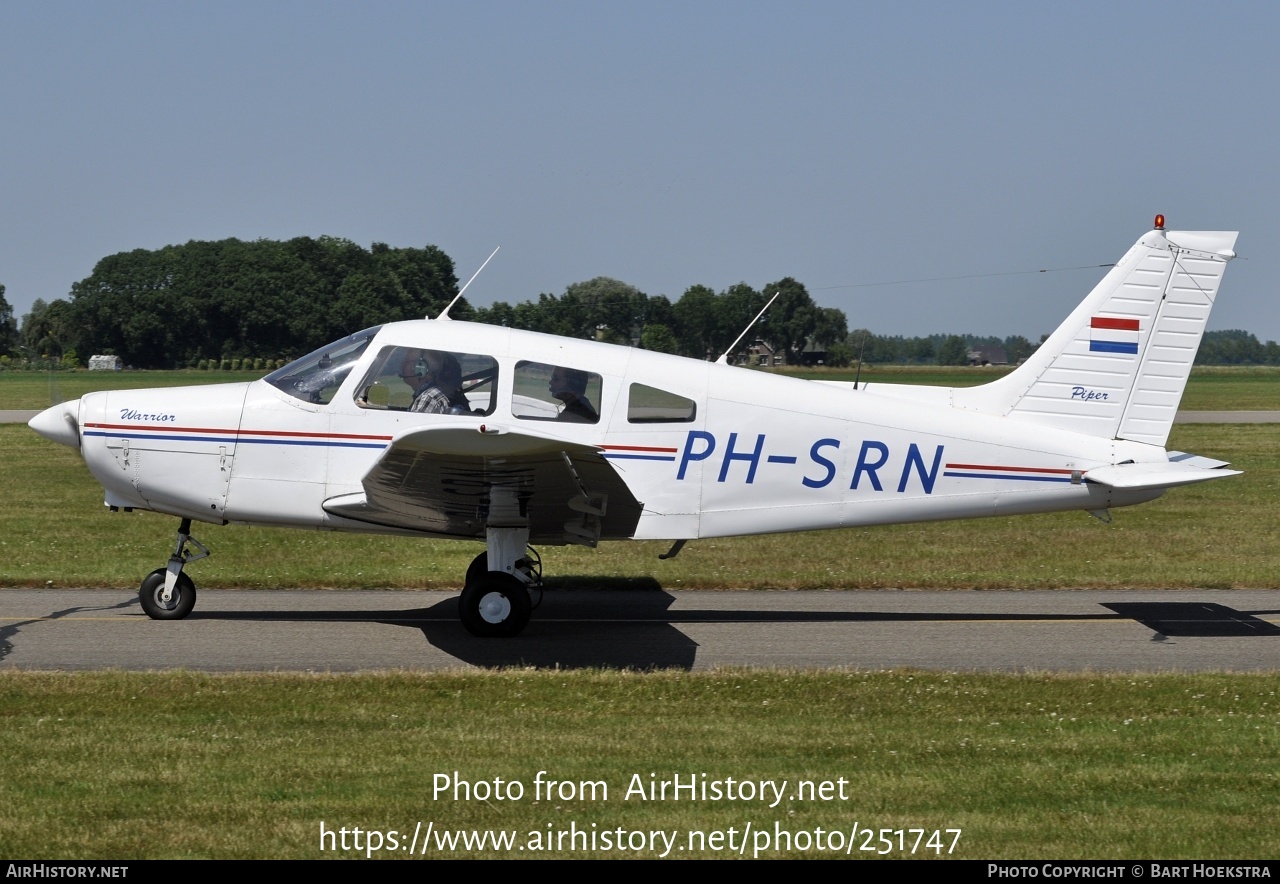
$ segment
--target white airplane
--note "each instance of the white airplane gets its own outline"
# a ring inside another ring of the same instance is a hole
[[[184,565],[209,553],[190,533],[193,521],[486,540],[487,548],[469,567],[460,599],[460,621],[475,636],[512,636],[526,627],[542,568],[530,543],[596,545],[599,540],[656,539],[676,541],[666,558],[692,539],[1080,509],[1108,519],[1108,509],[1152,500],[1171,487],[1238,474],[1223,462],[1164,450],[1168,435],[1227,262],[1234,256],[1235,233],[1166,231],[1158,220],[1026,362],[1008,375],[976,388],[816,382],[614,345],[442,319],[389,323],[336,341],[252,383],[94,393],[48,409],[29,422],[39,435],[79,449],[112,510],[148,509],[181,518],[173,555],[141,583],[141,605],[153,619],[181,619],[193,609],[196,591]]]

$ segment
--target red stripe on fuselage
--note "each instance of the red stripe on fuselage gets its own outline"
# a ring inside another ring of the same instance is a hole
[[[1071,474],[1074,470],[1057,468],[1041,468],[1006,466],[953,463],[947,463],[944,468],[951,469],[968,469],[1013,472],[1065,474]]]
[[[678,450],[673,447],[632,446],[628,445],[602,445],[600,449],[608,451],[640,451],[670,453],[674,453]]]
[[[392,435],[382,435],[322,433],[294,431],[249,430],[218,428],[181,427],[168,425],[142,425],[87,423],[86,428],[129,430],[139,430],[227,435],[264,436],[276,436],[306,438],[346,439],[363,439],[385,441],[392,440]]]

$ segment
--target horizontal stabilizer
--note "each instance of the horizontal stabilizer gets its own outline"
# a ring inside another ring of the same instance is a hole
[[[1208,469],[1182,462],[1129,463],[1095,468],[1086,472],[1084,478],[1088,481],[1116,489],[1133,490],[1152,490],[1176,487],[1240,474],[1240,472],[1218,468]]]
[[[1195,466],[1204,469],[1218,469],[1229,465],[1229,462],[1173,450],[1167,452],[1169,462],[1180,463]]]

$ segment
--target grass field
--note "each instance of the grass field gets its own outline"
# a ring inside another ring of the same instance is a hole
[[[0,373],[0,409],[37,409],[101,389],[130,389],[257,380],[263,372],[152,371],[140,372],[60,372],[52,374],[9,371]],[[1181,407],[1188,410],[1280,410],[1280,366],[1207,366],[1194,368]],[[861,380],[873,383],[906,383],[945,386],[970,386],[987,382],[1006,373],[1006,368],[965,368],[914,366],[868,366],[861,374]],[[853,381],[857,375],[853,369],[788,369],[783,372],[793,376],[829,380]]]
[[[16,371],[0,372],[0,409],[43,409],[54,403],[78,398],[86,393],[110,389],[138,389],[251,381],[261,378],[266,372],[133,371],[125,372],[91,372],[83,371],[47,373]]]
[[[483,674],[325,676],[157,674],[0,674],[0,749],[7,761],[0,782],[0,856],[76,858],[364,856],[355,850],[320,850],[320,825],[397,832],[407,843],[418,822],[437,831],[513,831],[517,846],[567,828],[675,832],[673,857],[738,855],[688,841],[688,831],[754,832],[744,855],[764,846],[760,833],[838,831],[853,856],[872,856],[880,829],[962,830],[952,856],[963,858],[1267,858],[1280,852],[1277,685],[1273,678],[1238,676],[1013,676],[907,672],[716,672],[703,674],[509,671]],[[786,780],[785,800],[642,800],[628,788],[655,779]],[[469,781],[519,780],[522,800],[458,800],[433,793],[437,774]],[[427,856],[653,857],[660,853],[571,849],[429,849]],[[538,771],[559,782],[604,782],[605,791],[534,796]],[[809,850],[766,850],[761,856],[843,856],[809,842]],[[813,795],[792,801],[799,780],[813,781]],[[821,800],[820,782],[830,782],[829,800]],[[954,837],[942,835],[943,857]]]

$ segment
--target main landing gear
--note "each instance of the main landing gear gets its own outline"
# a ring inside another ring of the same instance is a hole
[[[185,618],[193,609],[196,601],[196,592],[193,580],[182,571],[186,564],[208,556],[210,551],[190,535],[191,520],[183,518],[177,533],[177,543],[166,567],[151,572],[142,582],[139,595],[141,605],[144,611],[150,618],[160,620],[176,620]],[[198,552],[188,552],[187,547],[190,543]]]
[[[465,586],[459,599],[459,613],[463,626],[476,637],[508,637],[518,635],[528,623],[533,606],[529,591],[541,588],[541,562],[535,550],[527,546],[528,528],[488,528],[488,550],[475,558],[467,570]]]

